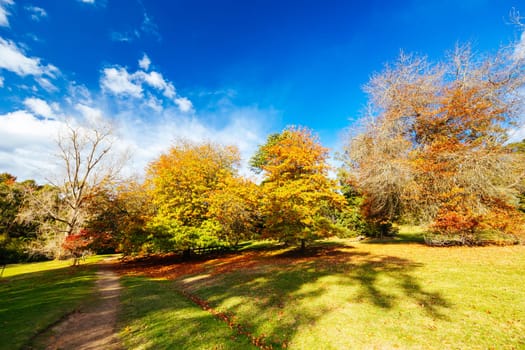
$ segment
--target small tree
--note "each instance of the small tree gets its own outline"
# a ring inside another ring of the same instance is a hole
[[[147,191],[144,185],[134,179],[129,179],[124,181],[120,181],[113,191],[103,193],[92,202],[90,206],[93,215],[86,225],[87,229],[96,235],[92,246],[97,250],[109,250],[113,249],[121,252],[126,255],[147,252],[151,243],[150,233],[147,228],[148,223],[151,219],[153,212],[153,207]]]

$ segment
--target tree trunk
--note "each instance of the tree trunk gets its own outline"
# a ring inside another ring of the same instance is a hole
[[[301,239],[301,245],[300,250],[301,254],[304,254],[305,252],[305,239],[303,239],[305,238]]]
[[[183,250],[183,260],[185,261],[190,260],[191,256],[191,248],[186,248],[188,249]]]

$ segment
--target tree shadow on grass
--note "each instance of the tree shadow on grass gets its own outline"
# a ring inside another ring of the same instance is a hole
[[[230,266],[224,261],[217,265],[219,272],[215,271],[212,263],[205,272],[188,277],[178,277],[175,287],[209,302],[211,306],[221,311],[234,315],[234,321],[265,339],[266,344],[274,348],[284,347],[302,330],[312,327],[329,314],[337,313],[340,308],[350,305],[370,305],[374,308],[382,310],[394,309],[399,303],[409,303],[420,307],[421,312],[426,318],[446,320],[446,316],[443,311],[452,306],[440,293],[425,290],[415,273],[421,265],[410,260],[392,256],[370,254],[337,243],[323,246],[311,247],[306,256],[296,251],[286,251],[280,254],[258,256],[256,264],[238,261]]]
[[[66,267],[44,271],[25,273],[7,278],[0,286],[0,349],[7,349],[28,348],[32,339],[45,329],[76,309],[84,302],[93,296],[93,286],[96,279],[94,266],[82,266],[78,268]]]
[[[198,306],[181,294],[175,292],[170,282],[163,280],[155,280],[142,276],[122,277],[123,291],[119,328],[120,336],[124,343],[125,348],[162,349],[256,349],[245,336],[240,336],[226,324]]]

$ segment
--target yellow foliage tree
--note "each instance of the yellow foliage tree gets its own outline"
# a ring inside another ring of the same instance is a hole
[[[218,189],[211,194],[210,201],[210,206],[209,211],[210,217],[216,220],[221,226],[222,230],[221,238],[236,246],[242,239],[251,239],[258,233],[261,225],[261,215],[259,206],[261,198],[261,193],[259,187],[253,182],[247,179],[240,177],[228,177],[220,184]]]
[[[219,228],[217,224],[209,220],[210,197],[223,181],[235,174],[235,167],[239,160],[239,153],[235,147],[225,146],[209,143],[195,143],[180,141],[148,166],[146,182],[155,208],[155,213],[151,226],[155,229],[159,244],[159,250],[190,249],[197,245],[217,244]]]
[[[328,150],[320,144],[317,138],[307,128],[289,127],[282,132],[279,137],[275,137],[259,149],[258,155],[264,154],[265,159],[260,163],[265,176],[261,187],[264,195],[262,208],[265,221],[264,226],[264,235],[287,242],[300,242],[303,251],[306,242],[324,236],[333,235],[336,231],[333,215],[336,209],[341,207],[345,201],[344,197],[338,192],[336,182],[328,177],[329,166],[326,161],[328,156]]]

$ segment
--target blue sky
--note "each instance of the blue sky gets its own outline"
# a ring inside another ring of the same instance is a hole
[[[512,7],[525,13],[525,2],[521,0],[362,1],[236,0],[221,1],[187,0],[183,1],[111,0],[0,0],[0,171],[9,171],[21,178],[38,178],[50,161],[46,155],[52,152],[54,134],[64,118],[89,119],[100,118],[113,120],[117,126],[121,147],[132,150],[131,168],[139,172],[177,137],[237,144],[244,158],[248,158],[270,132],[277,132],[287,125],[303,125],[316,130],[325,146],[339,148],[341,132],[359,117],[367,98],[361,89],[373,72],[380,71],[384,63],[395,60],[401,49],[428,55],[431,59],[439,59],[458,42],[472,42],[478,52],[495,51],[499,46],[521,39],[519,29],[508,23]]]

